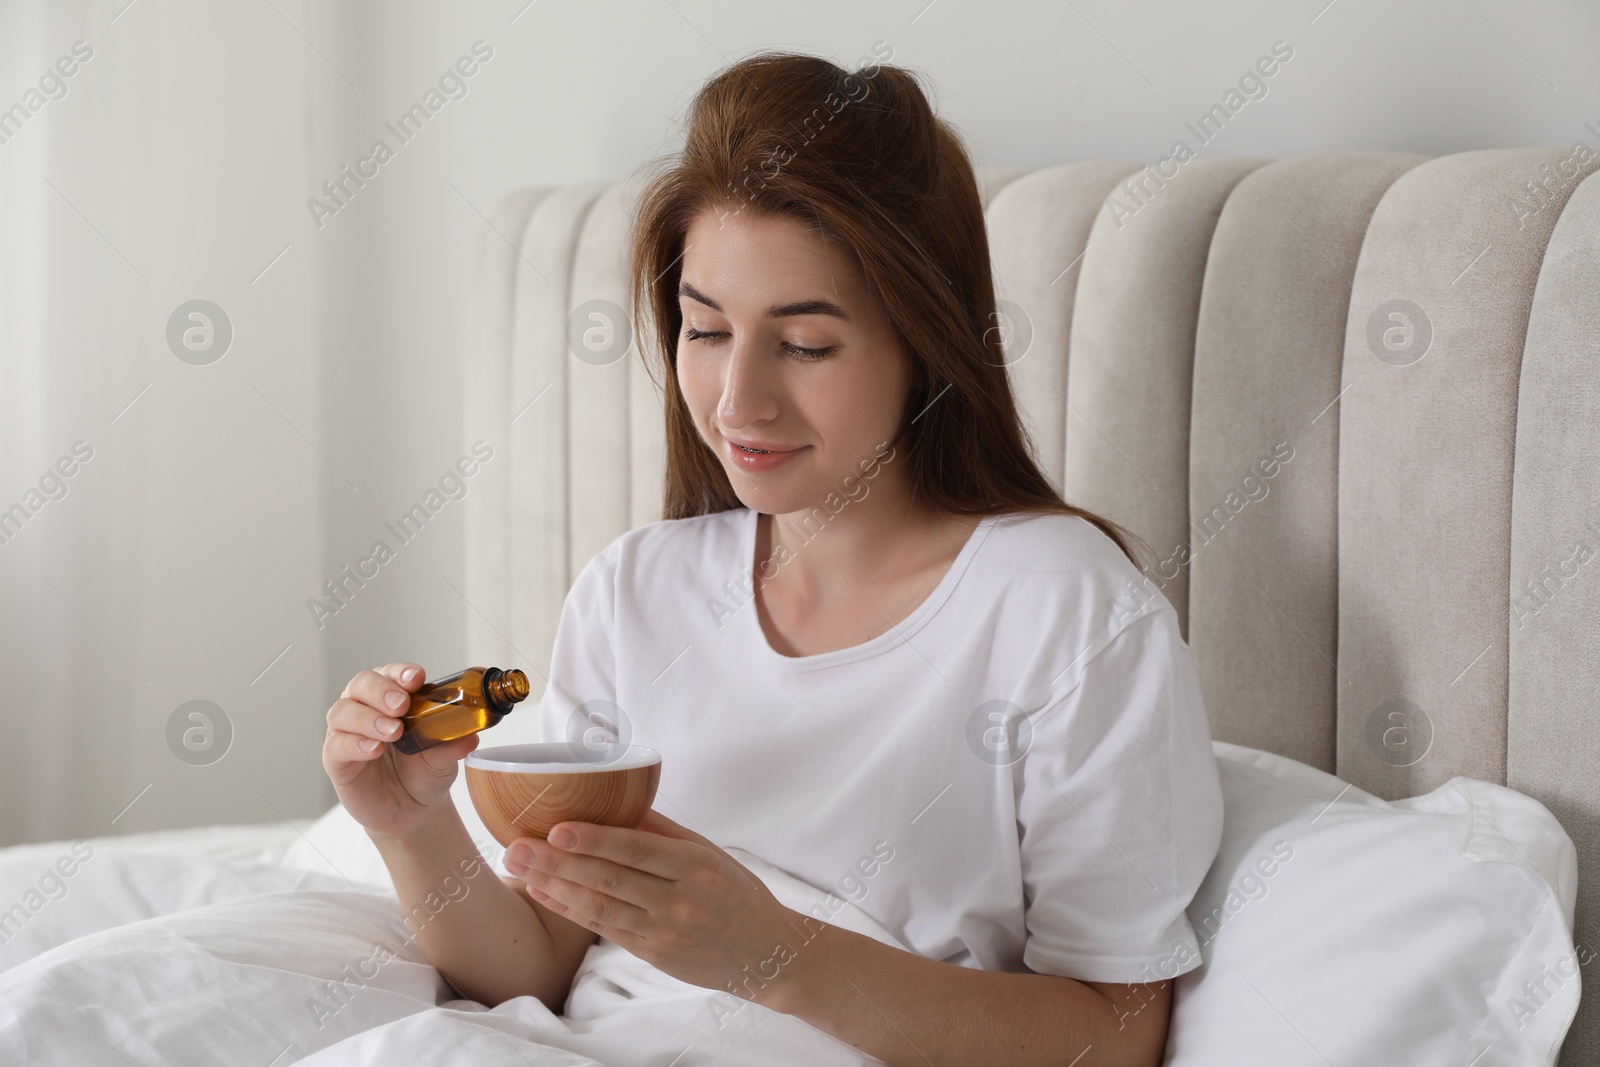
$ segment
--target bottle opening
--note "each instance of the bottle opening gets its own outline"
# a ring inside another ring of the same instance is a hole
[[[531,689],[525,673],[517,669],[510,669],[490,674],[486,672],[484,685],[485,695],[502,715],[515,704],[527,698]]]

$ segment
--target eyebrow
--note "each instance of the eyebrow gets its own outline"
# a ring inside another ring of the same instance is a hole
[[[812,299],[773,306],[767,310],[767,316],[775,318],[819,314],[830,315],[849,322],[850,317],[843,307],[833,302],[819,299]],[[679,295],[690,298],[718,312],[724,311],[721,305],[686,282],[680,282]]]

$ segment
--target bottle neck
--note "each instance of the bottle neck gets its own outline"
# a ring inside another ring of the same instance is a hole
[[[511,710],[514,705],[527,697],[529,693],[529,685],[525,674],[519,670],[503,670],[491,668],[485,672],[483,690],[486,701],[495,713],[503,716]]]

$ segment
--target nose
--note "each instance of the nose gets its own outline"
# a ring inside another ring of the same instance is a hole
[[[734,430],[775,419],[779,412],[779,389],[774,361],[758,342],[736,335],[730,344],[730,355],[724,368],[723,387],[717,410],[717,418],[721,426]]]

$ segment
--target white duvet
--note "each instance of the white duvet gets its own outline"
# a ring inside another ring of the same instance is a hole
[[[858,1064],[878,1062],[792,1017],[675,980],[604,940],[588,950],[561,1016],[526,996],[491,1009],[456,998],[409,940],[383,861],[360,826],[337,806],[315,822],[172,832],[0,849],[0,1065],[228,1065],[466,1063],[500,1067],[555,1065]],[[1584,966],[1595,954],[1573,943],[1577,867],[1572,841],[1544,805],[1503,786],[1457,778],[1420,797],[1389,803],[1315,769],[1262,751],[1216,742],[1228,815],[1218,857],[1188,912],[1201,938],[1202,965],[1180,977],[1166,1064],[1358,1063],[1548,1067],[1579,1006]],[[730,850],[788,906],[804,913],[825,900],[832,923],[904,948],[864,913],[743,851]],[[502,856],[463,797],[456,804],[493,870]]]
[[[579,969],[563,1016],[529,996],[490,1009],[456,997],[410,939],[392,890],[319,872],[79,844],[79,854],[33,848],[0,852],[0,907],[19,905],[0,931],[0,1063],[34,1067],[112,1065],[321,1065],[468,1062],[484,1067],[591,1065],[669,1067],[716,1064],[864,1064],[880,1062],[794,1018],[719,992],[679,982],[604,939],[591,947]],[[807,911],[826,895],[746,852],[730,850],[789,907]],[[905,946],[848,902],[829,921],[890,944]]]

